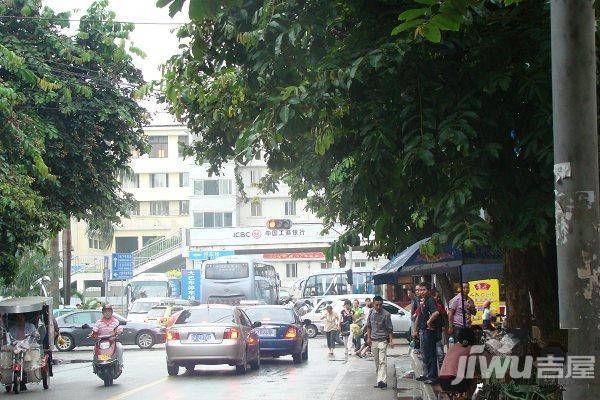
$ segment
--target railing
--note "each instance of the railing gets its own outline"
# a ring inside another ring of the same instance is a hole
[[[72,260],[71,275],[74,275],[80,273],[99,273],[103,271],[104,265],[104,256],[95,256],[91,257],[76,257]]]
[[[180,231],[175,234],[161,238],[151,243],[132,253],[134,262],[134,270],[144,264],[156,259],[165,254],[181,246],[182,239]]]

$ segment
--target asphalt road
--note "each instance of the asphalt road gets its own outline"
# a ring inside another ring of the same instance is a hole
[[[54,376],[50,382],[50,389],[44,391],[40,385],[30,384],[28,392],[18,395],[28,399],[50,399],[63,400],[72,399],[95,400],[139,399],[148,400],[158,399],[163,400],[201,398],[216,399],[305,400],[330,400],[334,391],[346,374],[349,365],[344,359],[342,349],[337,349],[336,358],[329,360],[324,339],[318,338],[310,341],[309,352],[309,361],[300,365],[294,365],[290,356],[277,359],[262,359],[260,371],[252,371],[244,375],[236,375],[234,367],[224,366],[196,366],[194,373],[187,373],[181,367],[179,377],[167,377],[164,346],[148,350],[143,350],[127,345],[124,356],[125,370],[112,387],[104,387],[102,381],[92,373],[91,363],[82,361],[92,359],[92,348],[77,349],[69,353],[55,353],[55,358],[79,362],[54,366]]]

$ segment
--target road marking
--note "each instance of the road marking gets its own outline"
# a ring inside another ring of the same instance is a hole
[[[164,377],[158,380],[138,387],[113,397],[108,398],[107,400],[118,400],[123,399],[141,391],[156,385],[165,381],[169,378],[168,377]]]
[[[332,382],[329,386],[322,399],[325,400],[331,400],[334,396],[336,391],[349,369],[350,364],[352,364],[352,361],[348,362],[344,362],[344,365],[342,369],[336,376]]]

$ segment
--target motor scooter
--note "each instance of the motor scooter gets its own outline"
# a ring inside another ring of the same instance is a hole
[[[116,350],[118,334],[114,332],[110,335],[95,337],[96,342],[94,346],[93,371],[104,383],[104,386],[108,387],[113,385],[114,380],[120,376],[122,372],[122,368],[118,361]],[[90,329],[90,325],[86,324],[81,327],[84,329]]]

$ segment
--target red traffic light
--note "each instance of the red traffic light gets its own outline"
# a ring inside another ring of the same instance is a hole
[[[279,230],[288,230],[290,229],[292,224],[291,220],[285,219],[271,219],[267,221],[267,227],[268,229]]]

